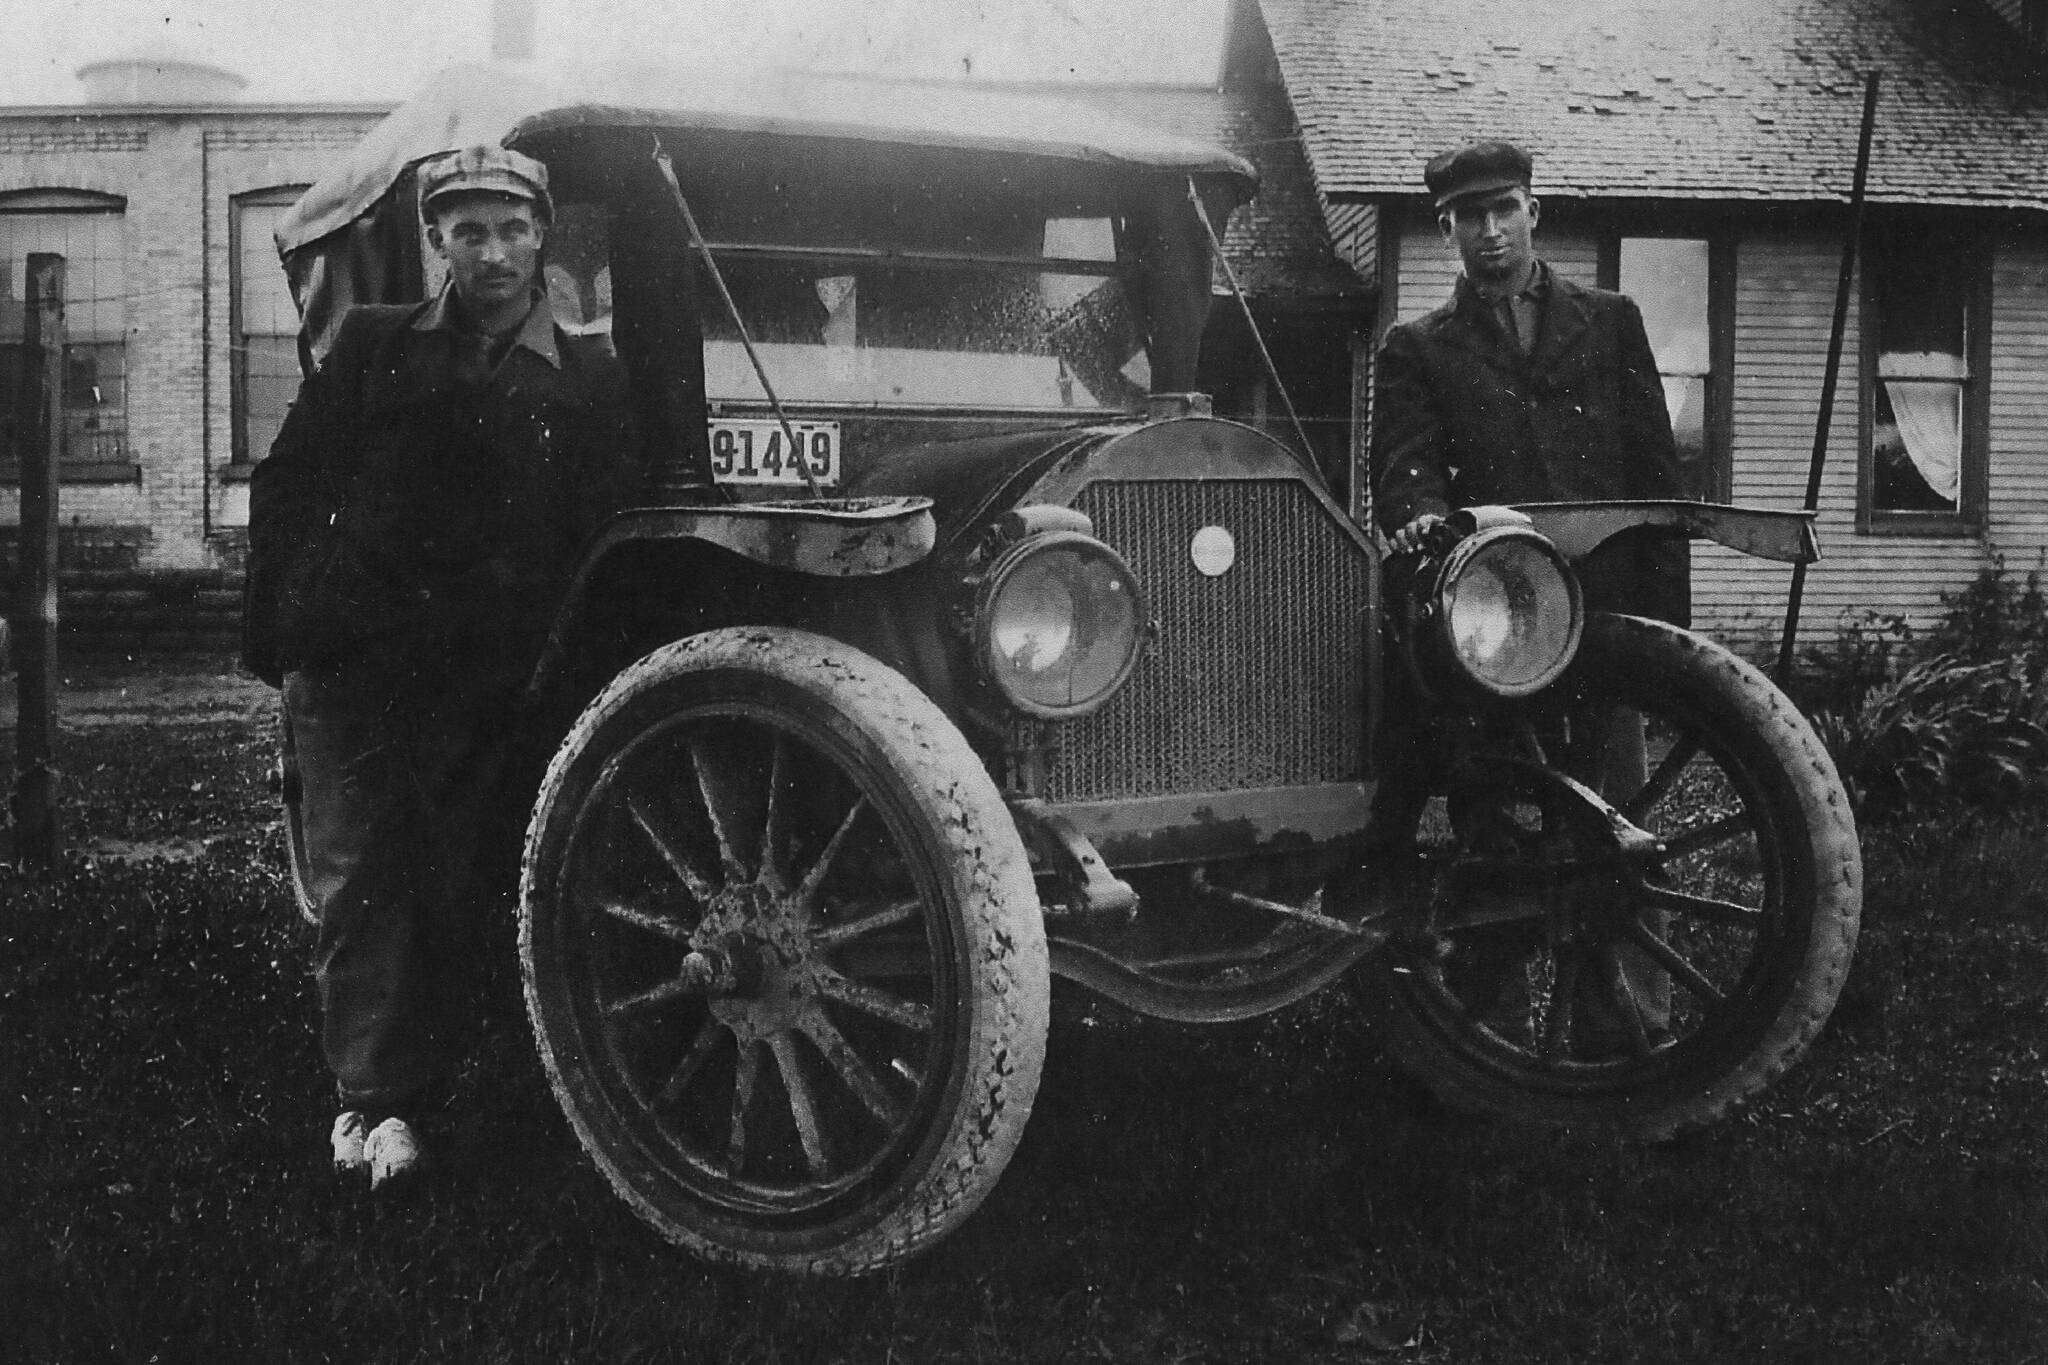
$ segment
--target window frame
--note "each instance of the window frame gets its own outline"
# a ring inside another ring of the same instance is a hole
[[[1871,221],[1858,254],[1858,463],[1856,493],[1856,527],[1858,534],[1878,536],[1926,535],[1961,537],[1981,534],[1988,514],[1993,261],[1990,235],[1963,218],[1901,214]],[[1877,256],[1870,246],[1889,225],[1952,233],[1956,251],[1965,257],[1964,325],[1960,471],[1957,506],[1954,510],[1881,509],[1875,506],[1875,446],[1881,309],[1879,272],[1871,267]]]
[[[1619,291],[1622,244],[1627,239],[1657,238],[1705,241],[1708,253],[1707,325],[1708,355],[1702,424],[1703,456],[1712,476],[1704,500],[1724,504],[1733,499],[1734,366],[1736,339],[1736,236],[1718,223],[1659,221],[1622,222],[1599,233],[1596,248],[1596,279],[1601,288]]]
[[[244,209],[286,207],[301,198],[308,185],[287,183],[230,195],[228,222],[229,277],[228,302],[230,413],[230,462],[222,472],[227,478],[246,477],[262,457],[252,454],[249,447],[248,376],[243,291]]]
[[[108,216],[119,219],[124,279],[129,265],[125,197],[101,191],[61,186],[46,186],[0,192],[0,219],[17,217]],[[140,483],[140,464],[132,456],[133,447],[127,436],[130,417],[130,339],[134,330],[127,319],[127,298],[122,299],[121,373],[122,377],[122,447],[132,458],[97,461],[68,458],[59,461],[56,476],[59,483],[79,485]],[[21,462],[0,456],[0,487],[21,483]],[[74,343],[67,326],[64,365],[65,375],[70,375]],[[72,288],[67,261],[66,294]],[[7,268],[9,263],[0,259],[0,268]],[[100,346],[111,343],[95,342],[87,345]],[[14,344],[1,337],[0,344]]]

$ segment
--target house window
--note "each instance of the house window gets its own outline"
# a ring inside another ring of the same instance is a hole
[[[233,459],[238,464],[254,463],[268,453],[298,388],[300,377],[296,340],[299,320],[274,243],[274,229],[301,192],[301,187],[286,187],[242,196],[233,203]]]
[[[1862,520],[1867,528],[1936,530],[1962,527],[1981,514],[1984,478],[1985,414],[1984,372],[1988,282],[1987,260],[1981,247],[1955,228],[1927,221],[1896,221],[1877,226],[1867,238],[1863,381]]]
[[[1726,501],[1729,495],[1728,416],[1726,408],[1732,345],[1725,319],[1732,314],[1732,300],[1722,300],[1732,283],[1715,244],[1704,237],[1620,237],[1616,251],[1616,287],[1633,298],[1642,313],[1672,421],[1685,496],[1704,501]]]
[[[60,477],[70,480],[127,480],[135,477],[126,432],[126,253],[121,201],[110,196],[68,191],[36,191],[0,196],[0,346],[0,467],[8,478],[17,477],[25,453],[20,443],[39,425],[21,408],[27,393],[24,370],[28,285],[32,258],[62,258],[65,343],[62,371]]]

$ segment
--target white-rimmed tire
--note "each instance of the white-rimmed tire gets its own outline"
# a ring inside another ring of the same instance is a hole
[[[751,628],[714,631],[659,649],[624,671],[584,712],[550,764],[528,832],[522,870],[520,950],[527,1006],[554,1091],[587,1152],[638,1215],[671,1240],[709,1258],[777,1270],[848,1274],[876,1269],[928,1246],[972,1212],[1010,1159],[1030,1109],[1043,1061],[1050,979],[1041,917],[1024,849],[992,780],[955,726],[904,677],[859,651],[799,630]]]
[[[1466,924],[1443,935],[1440,956],[1369,958],[1352,980],[1391,1052],[1448,1103],[1475,1111],[1570,1125],[1605,1125],[1657,1140],[1719,1120],[1765,1089],[1802,1056],[1829,1016],[1850,967],[1861,914],[1861,858],[1849,803],[1829,754],[1791,702],[1758,670],[1706,639],[1642,618],[1594,615],[1578,660],[1553,692],[1520,705],[1499,735],[1501,759],[1474,761],[1425,808],[1418,840],[1439,916]],[[1648,782],[1608,796],[1628,821],[1657,837],[1654,849],[1633,846],[1549,769],[1597,787],[1616,711],[1643,717]]]

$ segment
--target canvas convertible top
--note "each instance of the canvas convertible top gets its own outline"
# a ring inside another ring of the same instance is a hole
[[[718,131],[1008,155],[1131,170],[1152,170],[1237,180],[1235,198],[1249,197],[1256,175],[1249,163],[1220,147],[1118,119],[1104,112],[1039,95],[941,82],[904,82],[865,77],[791,72],[750,73],[743,78],[647,67],[555,76],[477,62],[448,68],[373,129],[337,166],[305,192],[276,230],[278,248],[285,257],[362,219],[418,161],[449,149],[486,142],[517,146],[566,127],[606,127]]]

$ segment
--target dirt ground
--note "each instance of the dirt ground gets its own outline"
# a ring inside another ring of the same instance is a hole
[[[154,859],[183,863],[202,856],[220,831],[192,832],[153,831],[140,839],[124,828],[103,826],[104,813],[87,793],[97,785],[97,775],[76,770],[75,747],[102,731],[122,727],[176,728],[186,734],[230,732],[263,736],[277,708],[277,692],[241,671],[233,656],[188,654],[145,657],[85,655],[60,661],[56,709],[58,766],[65,779],[59,790],[61,845],[95,864],[137,862]],[[0,779],[12,791],[17,735],[19,680],[11,666],[0,686]],[[267,768],[268,754],[258,756]]]
[[[67,857],[54,875],[0,877],[0,1291],[0,1358],[32,1365],[116,1360],[881,1362],[1187,1361],[1187,1365],[1541,1363],[2048,1365],[2048,843],[2040,814],[1899,829],[1867,838],[1865,930],[1844,1000],[1807,1059],[1744,1115],[1672,1145],[1474,1120],[1430,1102],[1398,1071],[1344,990],[1265,1019],[1203,1029],[1125,1015],[1075,992],[1056,995],[1046,1074],[1016,1158],[989,1199],[938,1253],[869,1280],[784,1282],[703,1265],[660,1242],[592,1167],[560,1112],[517,1000],[481,1023],[474,1061],[459,1076],[438,1184],[412,1204],[376,1205],[325,1172],[332,1085],[318,1051],[318,1009],[270,785],[275,695],[221,659],[66,660],[60,710]],[[509,926],[485,949],[517,974]],[[0,727],[0,775],[11,761],[12,727]]]
[[[153,719],[176,722],[241,719],[269,714],[276,707],[276,691],[244,673],[229,655],[106,656],[84,655],[59,660],[58,722],[61,728],[124,724]],[[17,723],[18,680],[11,674],[0,688],[0,724],[11,730]]]

